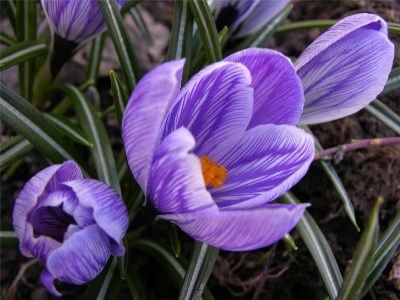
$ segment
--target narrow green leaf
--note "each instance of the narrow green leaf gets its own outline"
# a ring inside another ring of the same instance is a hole
[[[2,51],[0,61],[0,71],[3,71],[13,66],[30,60],[39,56],[45,55],[47,52],[47,47],[45,44],[41,44],[33,41],[25,41],[27,42],[16,43]]]
[[[93,107],[88,101],[85,95],[83,95],[79,89],[71,85],[56,85],[54,89],[60,89],[66,92],[73,104],[77,113],[79,120],[84,132],[89,140],[93,142],[93,146],[91,149],[96,167],[98,178],[112,187],[121,195],[121,191],[118,178],[118,174],[115,166],[115,162],[110,142],[105,128]]]
[[[87,147],[93,147],[93,143],[86,138],[83,133],[81,129],[76,125],[72,123],[69,119],[64,117],[60,115],[56,115],[46,114],[46,112],[43,116],[50,121],[52,125],[60,134],[64,135],[74,141],[78,143]]]
[[[115,109],[117,117],[118,122],[120,126],[121,129],[122,127],[122,119],[124,111],[128,101],[128,94],[125,88],[120,81],[116,73],[112,70],[110,70],[110,75],[111,85],[114,102]]]
[[[380,196],[371,213],[368,224],[361,236],[357,244],[350,267],[347,271],[337,299],[340,300],[355,300],[360,298],[363,285],[367,277],[373,261],[373,257],[378,238],[379,228],[379,209],[383,201],[383,200]]]
[[[281,11],[277,16],[272,19],[266,24],[256,33],[247,38],[236,47],[231,53],[244,49],[254,47],[260,47],[264,46],[267,41],[276,31],[279,25],[281,25],[287,18],[287,17],[293,8],[293,4],[290,4]]]
[[[115,0],[99,0],[100,5],[104,19],[106,23],[115,48],[127,83],[128,93],[132,92],[137,82],[140,78],[141,74],[138,62],[134,52],[134,48],[125,27],[117,5]]]
[[[18,248],[19,242],[19,241],[15,232],[13,231],[0,231],[0,249],[9,248]]]
[[[121,15],[123,15],[128,12],[134,7],[142,2],[142,0],[127,0],[124,6],[121,10]]]
[[[199,241],[195,241],[194,249],[193,251],[191,260],[187,271],[185,275],[184,283],[179,296],[179,300],[196,299],[200,299],[209,277],[211,273],[219,253],[219,249],[213,247]]]
[[[178,256],[179,258],[181,250],[181,246],[178,235],[176,227],[177,226],[171,223],[168,223],[168,231],[171,248],[177,258]]]
[[[329,28],[336,24],[339,20],[307,20],[305,21],[294,22],[292,23],[283,25],[278,28],[276,32],[279,33],[285,33],[298,30],[302,30],[318,28],[323,29]],[[388,22],[388,31],[393,34],[399,35],[400,33],[400,24]]]
[[[146,300],[147,298],[146,294],[145,289],[142,282],[141,277],[136,271],[134,267],[130,267],[127,271],[127,276],[126,281],[127,283],[132,296],[133,300]]]
[[[86,81],[91,81],[93,86],[96,86],[98,77],[99,68],[102,57],[102,53],[104,45],[105,39],[105,33],[102,33],[101,35],[96,38],[92,41],[90,54],[86,73]]]
[[[4,32],[2,31],[0,31],[0,43],[6,46],[10,46],[14,44],[15,42],[14,38],[13,38]],[[4,54],[0,55],[3,56],[3,55]]]
[[[9,19],[11,25],[15,33],[16,31],[16,9],[15,4],[13,0],[2,0],[1,2],[0,0],[1,5]]]
[[[0,93],[1,97],[0,108],[0,115],[2,119],[16,131],[25,137],[29,141],[47,158],[54,163],[61,163],[67,160],[73,159],[80,165],[86,174],[88,174],[88,168],[87,164],[79,154],[79,152],[67,140],[63,138],[43,116],[41,112],[17,94],[10,90],[7,86],[0,82]]]
[[[213,63],[222,59],[222,53],[218,34],[213,16],[210,10],[206,0],[190,0],[189,3],[191,11],[199,29],[203,44],[205,48],[207,58],[209,63]]]
[[[344,208],[350,220],[356,228],[358,232],[360,231],[359,227],[356,221],[354,210],[351,200],[346,190],[335,169],[330,162],[320,159],[318,162],[328,177],[328,178],[334,186],[339,196],[342,201]],[[314,139],[315,147],[317,151],[322,151],[323,148],[308,126],[300,126],[304,129],[310,134],[313,135]]]
[[[298,248],[290,234],[285,234],[285,235],[282,239],[283,242],[293,250],[298,250]]]
[[[381,275],[384,270],[392,257],[394,253],[398,248],[400,244],[400,212],[397,213],[380,239],[377,247],[374,254],[374,259],[373,264],[369,270],[369,274],[362,291],[362,297],[366,294]]]
[[[188,9],[188,1],[175,1],[173,20],[172,28],[170,38],[168,50],[166,57],[166,61],[181,59],[184,55],[184,35],[186,26]]]
[[[393,69],[392,68],[391,74],[390,72],[389,78],[385,85],[384,89],[381,93],[380,96],[384,95],[392,91],[400,88],[400,67],[398,67]]]
[[[342,277],[338,266],[331,249],[324,235],[321,231],[317,224],[308,212],[306,211],[297,226],[296,229],[299,233],[314,260],[323,280],[328,293],[331,299],[336,299],[340,287],[342,283]],[[298,199],[290,192],[286,192],[280,199],[282,202],[290,204],[299,204]]]
[[[16,28],[17,29],[16,34],[18,42],[28,41],[32,41],[36,39],[36,1],[17,1],[16,4],[17,19]],[[30,61],[19,64],[19,81],[20,95],[27,100],[31,100],[32,96],[33,81],[33,77],[35,68],[35,63],[32,59]]]
[[[3,171],[14,163],[18,161],[19,159],[23,158],[32,151],[33,147],[33,145],[28,141],[24,139],[22,139],[22,140],[15,144],[10,148],[2,153],[0,156],[0,171]]]
[[[365,106],[365,110],[380,121],[385,125],[392,130],[398,135],[400,135],[400,128],[399,115],[398,117],[395,113],[389,112],[388,113],[389,108],[386,107],[384,110],[381,103],[376,103],[376,100],[366,107]]]
[[[129,12],[133,20],[139,29],[146,43],[149,47],[153,46],[153,42],[152,37],[149,31],[145,21],[142,16],[142,12],[140,10],[140,6],[134,6]]]
[[[17,144],[24,140],[24,137],[20,135],[17,135],[17,136],[9,138],[8,140],[0,144],[0,154],[1,154],[15,146]]]

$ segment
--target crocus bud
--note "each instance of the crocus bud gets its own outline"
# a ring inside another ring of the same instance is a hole
[[[13,224],[17,235],[20,241],[20,250],[23,255],[40,259],[45,264],[45,268],[41,275],[41,279],[44,285],[53,295],[61,296],[54,285],[54,279],[73,284],[83,284],[95,278],[103,269],[111,255],[121,256],[126,252],[121,242],[128,226],[128,217],[126,207],[117,193],[111,188],[100,181],[89,179],[83,179],[81,171],[75,162],[68,161],[60,165],[53,165],[36,174],[24,187],[16,200],[13,215]]]

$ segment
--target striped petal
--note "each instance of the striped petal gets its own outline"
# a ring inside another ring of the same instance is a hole
[[[41,277],[42,281],[46,288],[54,294],[59,295],[53,283],[55,278],[64,282],[75,284],[83,284],[95,278],[105,266],[110,256],[110,238],[100,227],[94,224],[83,229],[76,233],[49,256],[46,262],[46,269]]]
[[[83,178],[82,173],[78,165],[72,161],[67,161],[65,163],[48,167],[41,171],[28,181],[19,194],[15,202],[13,213],[13,225],[17,235],[20,240],[23,240],[25,234],[32,234],[30,237],[25,236],[25,238],[33,238],[33,232],[34,231],[26,231],[27,217],[30,211],[43,200],[47,198],[47,196],[58,188],[60,184],[65,181]],[[22,242],[20,250],[21,250],[22,254],[29,256],[31,255]]]
[[[243,21],[248,17],[260,1],[261,0],[249,0],[245,1],[231,0],[219,0],[216,8],[215,17],[216,25],[219,32],[224,26],[228,27],[230,32],[234,34]]]
[[[304,104],[304,94],[301,81],[298,77],[291,61],[279,52],[267,49],[250,48],[236,53],[225,58],[225,61],[237,62],[245,65],[250,72],[252,77],[252,82],[251,86],[254,90],[254,98],[253,115],[249,125],[249,128],[262,124],[289,124],[296,125],[301,115]]]
[[[122,130],[123,138],[128,161],[131,170],[135,178],[141,187],[143,191],[147,192],[147,184],[154,150],[158,143],[159,139],[161,123],[173,99],[179,91],[181,83],[181,76],[184,63],[184,60],[165,63],[157,67],[143,77],[138,84],[131,96],[123,117]]]
[[[295,67],[303,83],[305,94],[305,105],[303,114],[300,121],[301,124],[311,124],[325,122],[345,117],[358,111],[370,103],[383,90],[392,66],[394,54],[394,46],[389,40],[387,34],[387,24],[380,17],[370,14],[356,14],[340,21],[317,39],[314,43],[309,46],[296,62]]]
[[[253,90],[250,86],[251,82],[251,77],[249,72],[246,67],[241,64],[228,62],[218,62],[207,67],[194,76],[182,89],[177,96],[175,103],[168,115],[163,130],[163,138],[175,130],[181,127],[186,127],[193,135],[196,141],[196,145],[194,151],[198,156],[206,155],[215,160],[220,159],[234,145],[238,142],[244,133],[250,121],[253,103]]]
[[[72,189],[79,200],[80,205],[91,208],[93,211],[93,217],[99,227],[114,240],[112,254],[119,255],[124,252],[124,248],[122,244],[122,238],[125,234],[128,227],[128,215],[125,205],[119,195],[109,186],[99,181],[91,179],[84,179],[65,182],[64,185]]]
[[[168,135],[156,149],[149,182],[149,189],[152,201],[156,209],[163,213],[183,213],[199,211],[216,211],[217,207],[206,189],[199,159],[196,155],[189,153],[195,147],[195,140],[189,131],[185,128],[181,128]]]
[[[242,208],[257,207],[273,200],[280,196],[287,191],[299,181],[307,171],[314,155],[314,145],[312,137],[304,132],[304,131],[293,126],[283,125],[270,125],[261,125],[246,132],[241,140],[226,156],[220,163],[226,167],[228,171],[228,176],[226,182],[222,187],[210,189],[210,192],[219,207]]]
[[[294,227],[302,216],[307,204],[297,205],[290,205],[270,204],[260,208],[241,210],[221,210],[213,214],[202,212],[184,214],[164,215],[158,217],[159,219],[168,220],[176,224],[187,234],[195,239],[224,250],[235,251],[245,251],[252,250],[268,246],[276,242],[280,239]]]

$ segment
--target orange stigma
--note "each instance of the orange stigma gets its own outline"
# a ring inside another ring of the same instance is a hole
[[[224,165],[218,166],[217,162],[212,162],[209,157],[205,156],[201,156],[200,159],[202,167],[203,176],[205,181],[206,186],[215,188],[223,186],[223,185],[226,180],[228,171]]]

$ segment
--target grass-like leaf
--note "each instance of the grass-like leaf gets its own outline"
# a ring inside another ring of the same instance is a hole
[[[381,92],[380,96],[384,95],[392,91],[400,88],[400,67],[397,67],[392,70],[389,76],[388,80],[385,85],[384,90]]]
[[[4,32],[2,31],[0,31],[0,43],[6,46],[10,46],[14,44],[15,42],[14,38],[13,38]],[[3,52],[2,55],[0,56],[3,56]]]
[[[366,294],[383,272],[390,260],[392,256],[400,244],[400,212],[397,213],[380,239],[377,247],[374,254],[374,259],[373,264],[369,270],[369,274],[362,291],[362,297]]]
[[[16,19],[17,17],[15,4],[13,0],[2,0],[1,2],[0,0],[1,5],[9,19],[11,25],[15,33],[16,31]]]
[[[378,103],[377,100],[376,100],[366,107],[365,108],[366,111],[376,118],[385,125],[392,130],[398,135],[400,135],[400,117],[395,113],[389,109],[389,108],[379,101]]]
[[[331,299],[336,299],[342,282],[342,277],[338,266],[331,249],[324,235],[317,224],[308,212],[306,211],[298,224],[296,228],[314,260],[323,280],[328,293]],[[298,200],[291,192],[287,192],[280,198],[282,202],[290,204],[299,204]]]
[[[106,23],[115,48],[124,74],[127,86],[128,92],[132,92],[137,82],[141,77],[141,73],[131,40],[126,30],[117,5],[115,0],[98,0],[100,5],[103,16]]]
[[[1,173],[3,171],[17,161],[25,156],[30,153],[33,148],[33,145],[28,141],[20,136],[14,139],[19,141],[17,143],[13,143],[12,147],[7,147],[8,149],[2,152],[0,156],[0,169]]]
[[[111,69],[110,74],[111,85],[114,103],[117,119],[121,129],[122,127],[122,119],[124,111],[128,101],[128,94],[125,88],[122,84],[117,75],[113,70],[112,70]]]
[[[102,58],[102,53],[104,45],[105,39],[105,33],[102,33],[101,35],[96,38],[92,41],[90,54],[86,73],[86,81],[89,81],[93,83],[91,84],[95,87],[97,82],[100,63]]]
[[[360,298],[363,285],[367,277],[373,261],[374,251],[375,251],[378,238],[379,228],[379,208],[383,201],[380,196],[371,213],[368,224],[357,244],[350,267],[346,273],[337,300],[355,300]]]
[[[136,271],[135,268],[132,267],[127,270],[127,276],[126,281],[130,290],[132,298],[135,300],[135,299],[146,300],[147,298],[146,294],[145,289],[142,282],[141,277]]]
[[[45,55],[47,52],[47,46],[44,44],[38,43],[34,41],[27,41],[14,44],[3,51],[2,50],[0,61],[0,71],[4,71],[4,70],[13,66],[30,60],[39,56]]]
[[[147,45],[147,46],[152,47],[153,43],[152,37],[149,31],[145,21],[142,16],[142,14],[140,10],[140,6],[135,6],[131,8],[129,12],[133,20],[139,29]]]
[[[0,82],[0,115],[2,119],[16,131],[25,137],[29,141],[47,158],[54,163],[61,163],[67,160],[73,159],[80,165],[87,175],[89,169],[85,160],[80,156],[78,152],[69,141],[60,136],[48,120],[44,118],[42,113],[20,96],[9,89],[7,86]]]
[[[205,48],[206,55],[209,63],[213,63],[222,59],[222,53],[217,30],[214,19],[206,0],[189,0],[190,9],[198,26],[202,41]]]
[[[171,248],[177,258],[178,256],[179,258],[181,250],[181,246],[177,231],[176,225],[171,223],[169,223],[168,226],[168,232]]]
[[[188,1],[175,1],[173,20],[172,28],[170,38],[168,50],[166,57],[166,61],[180,59],[184,56],[184,36],[188,14]]]

